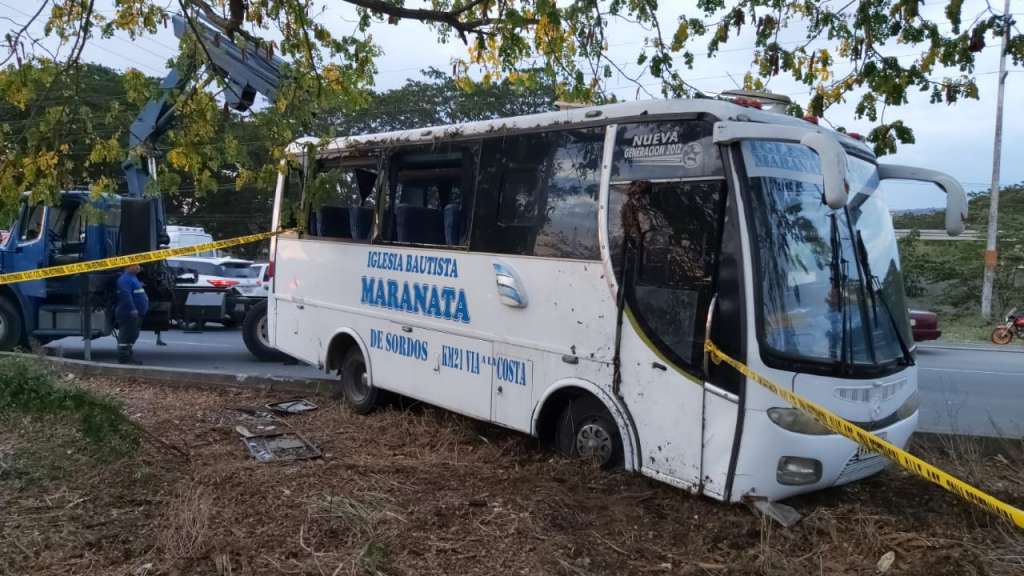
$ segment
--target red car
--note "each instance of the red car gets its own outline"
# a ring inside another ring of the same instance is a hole
[[[939,327],[937,314],[929,311],[909,309],[913,338],[915,342],[939,339],[942,333]]]

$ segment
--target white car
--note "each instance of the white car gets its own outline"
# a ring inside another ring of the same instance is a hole
[[[269,291],[271,283],[271,277],[269,263],[257,263],[250,266],[255,270],[254,275],[256,282],[254,286],[241,286],[237,289],[242,295],[257,298],[265,298],[269,295]]]
[[[179,257],[167,260],[167,264],[172,268],[179,277],[176,287],[176,304],[183,306],[189,293],[202,292],[222,292],[226,294],[225,313],[222,323],[229,326],[240,323],[249,307],[267,296],[262,288],[258,270],[253,267],[251,261],[229,257],[206,258],[200,257]],[[195,274],[191,281],[181,281],[181,276],[191,273]]]

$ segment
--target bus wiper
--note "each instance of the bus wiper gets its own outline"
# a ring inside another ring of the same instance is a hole
[[[847,284],[848,280],[844,266],[841,249],[841,241],[837,216],[833,214],[831,219],[832,282],[834,292],[838,299],[841,315],[840,370],[847,371],[852,368],[852,354],[848,354],[848,340],[849,324],[847,298]]]
[[[857,229],[856,233],[857,251],[861,260],[861,264],[864,274],[869,280],[868,294],[872,301],[873,310],[877,310],[877,302],[881,302],[883,308],[888,316],[907,366],[915,364],[908,345],[903,334],[897,325],[897,321],[893,312],[884,296],[880,280],[871,270],[866,248],[861,231]]]

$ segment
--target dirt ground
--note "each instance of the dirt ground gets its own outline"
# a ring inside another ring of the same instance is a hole
[[[871,575],[883,554],[896,553],[888,574],[953,575],[1024,575],[1024,534],[941,490],[894,469],[858,483],[789,501],[805,518],[788,530],[754,515],[744,506],[723,504],[627,473],[604,473],[547,452],[524,436],[425,407],[391,408],[362,418],[326,401],[319,411],[287,417],[286,422],[322,449],[321,459],[287,463],[257,463],[248,453],[234,428],[246,422],[237,408],[254,408],[281,398],[246,392],[180,389],[134,382],[77,382],[123,401],[126,413],[148,431],[136,455],[106,462],[92,453],[67,421],[21,417],[0,421],[0,574],[119,574],[139,576],[161,574],[370,574],[504,574]],[[981,487],[1018,506],[1024,505],[1024,460],[1019,445],[987,445],[935,438],[914,447],[947,470],[979,480]]]

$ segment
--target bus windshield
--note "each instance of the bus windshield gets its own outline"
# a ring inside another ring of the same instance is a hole
[[[842,209],[832,210],[825,204],[817,155],[806,146],[772,142],[750,141],[742,143],[754,220],[760,296],[758,330],[762,345],[770,354],[821,365],[827,370],[848,375],[876,365],[885,369],[910,360],[905,349],[910,341],[910,330],[896,241],[888,209],[877,192],[879,180],[876,166],[864,160],[849,156],[847,180],[850,186],[850,203]]]

